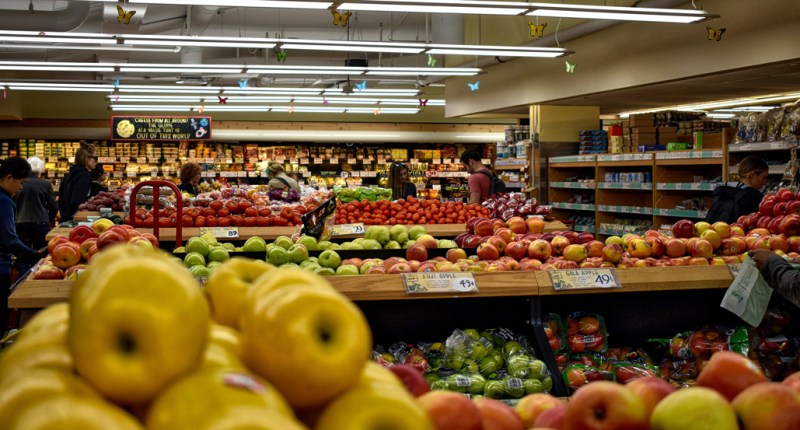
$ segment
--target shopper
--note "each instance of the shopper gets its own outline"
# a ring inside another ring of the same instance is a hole
[[[412,197],[417,197],[417,190],[415,185],[410,182],[408,169],[404,163],[400,162],[394,162],[390,167],[388,179],[388,185],[392,192],[392,199],[396,200],[398,199]]]
[[[285,190],[290,188],[294,190],[299,194],[301,191],[299,184],[287,174],[283,166],[279,163],[273,163],[268,164],[268,169],[270,180],[268,183],[269,189],[280,189]]]
[[[38,249],[47,246],[46,235],[55,220],[58,210],[52,184],[39,176],[45,171],[45,162],[38,157],[30,157],[27,161],[31,169],[31,173],[24,186],[15,196],[16,210],[16,230],[20,240],[27,246],[34,249]]]
[[[59,194],[59,206],[61,222],[72,220],[80,204],[86,202],[90,196],[92,178],[90,172],[97,166],[97,157],[94,146],[81,141],[81,147],[75,152],[74,162],[67,175],[62,182]]]
[[[14,256],[20,261],[30,264],[43,255],[23,244],[17,235],[14,218],[16,206],[12,197],[19,192],[31,171],[31,167],[26,160],[20,157],[12,157],[0,161],[0,334],[4,333],[8,325],[8,299],[11,282],[11,269]],[[42,253],[46,253],[45,247]]]
[[[794,268],[782,257],[769,250],[759,249],[748,251],[749,257],[753,259],[769,286],[797,306],[800,307],[800,270]]]
[[[107,174],[101,165],[96,165],[94,169],[92,170],[91,175],[92,180],[91,185],[90,196],[94,196],[98,195],[102,191],[108,191],[107,187],[104,184],[107,179]]]
[[[721,221],[733,223],[741,216],[756,212],[764,196],[760,190],[764,187],[769,173],[769,167],[763,159],[753,155],[745,157],[739,164],[738,169],[739,182],[728,182],[719,186],[714,190],[712,206],[706,216],[706,221],[711,223]]]
[[[482,162],[481,154],[475,149],[470,149],[463,152],[460,158],[461,162],[465,167],[467,171],[470,175],[468,181],[470,196],[469,203],[481,203],[489,197],[491,189],[493,174],[489,168],[485,166]]]
[[[201,179],[201,174],[202,170],[198,164],[189,162],[182,165],[179,174],[181,182],[178,188],[181,192],[185,192],[194,196],[198,195],[200,192],[199,187],[199,183]]]

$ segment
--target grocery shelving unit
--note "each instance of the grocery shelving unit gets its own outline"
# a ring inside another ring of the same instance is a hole
[[[774,182],[779,181],[781,176],[784,174],[788,161],[792,158],[792,154],[796,151],[799,145],[795,142],[781,141],[774,141],[772,142],[766,142],[744,143],[738,144],[732,143],[727,145],[729,178],[737,172],[739,162],[748,155],[756,155],[764,159],[769,165],[769,181]]]
[[[597,234],[601,239],[605,236],[632,233],[642,234],[646,230],[652,227],[652,208],[653,190],[652,181],[647,182],[644,178],[651,178],[653,173],[653,153],[644,153],[642,154],[602,154],[597,156],[597,168],[596,172],[597,188],[596,196],[597,208],[596,220],[597,224]],[[638,176],[638,179],[630,179],[631,176]],[[620,225],[619,220],[623,220],[624,224]],[[622,179],[625,175],[629,179]]]
[[[551,158],[548,164],[548,195],[553,209],[552,213],[555,218],[563,220],[584,221],[588,222],[576,222],[573,227],[577,231],[595,232],[595,223],[593,219],[596,211],[595,196],[595,181],[596,155],[577,155]],[[588,178],[585,180],[575,180],[575,178]]]

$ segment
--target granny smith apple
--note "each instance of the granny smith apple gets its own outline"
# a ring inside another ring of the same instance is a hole
[[[358,275],[359,273],[359,269],[354,265],[346,264],[348,265],[343,265],[339,266],[336,270],[336,275]]]
[[[289,237],[285,236],[280,236],[275,239],[274,244],[287,250],[293,245],[293,241]]]
[[[455,241],[447,239],[437,240],[437,247],[440,248],[444,248],[448,249],[457,247],[457,245]]]
[[[391,239],[401,244],[405,243],[408,239],[408,229],[403,225],[396,225],[391,228],[390,233]]]
[[[334,269],[327,267],[320,267],[316,269],[315,269],[314,273],[323,276],[333,276],[336,274]]]
[[[235,249],[234,247],[234,252],[244,252],[244,251],[243,247],[236,247]]]
[[[376,240],[372,239],[365,239],[365,240],[361,242],[361,246],[366,250],[382,249],[382,246],[380,242]]]
[[[196,252],[200,254],[205,257],[208,253],[210,247],[206,241],[199,237],[192,237],[187,241],[185,248],[185,253]]]
[[[319,254],[318,261],[321,266],[334,269],[338,267],[341,263],[341,259],[338,253],[331,250],[327,250]]]
[[[296,243],[289,248],[287,252],[288,252],[290,259],[293,263],[300,263],[308,259],[309,257],[308,249],[302,244]]]
[[[304,235],[299,238],[296,243],[304,245],[307,249],[307,250],[312,251],[317,250],[318,244],[316,239],[312,236],[310,236]]]
[[[418,225],[417,225],[408,230],[408,235],[410,240],[415,240],[419,237],[423,235],[427,234],[425,227]]]
[[[544,391],[544,387],[541,381],[537,379],[526,379],[522,381],[526,396],[528,394],[540,393]]]
[[[279,266],[279,268],[285,269],[288,268],[301,268],[295,263],[291,262],[287,262]]]
[[[235,250],[235,248],[234,244],[229,242],[225,242],[220,245],[230,252]]]
[[[211,233],[205,233],[200,236],[201,239],[211,246],[214,246],[219,244],[215,236]]]
[[[178,247],[173,250],[174,253],[185,253],[186,251],[185,247],[183,245],[182,247]]]
[[[188,269],[194,266],[204,266],[206,262],[205,257],[201,254],[197,252],[190,252],[185,255],[183,260],[184,264]]]
[[[217,267],[221,265],[224,262],[216,261],[210,261],[212,262],[208,262],[206,266],[207,268],[208,266],[209,270],[212,270]]]
[[[316,273],[317,269],[321,268],[321,267],[318,263],[314,262],[310,262],[310,263],[305,265],[301,265],[300,268],[308,272],[315,273]]]
[[[254,236],[247,239],[247,240],[242,247],[243,251],[248,252],[266,252],[266,242],[262,237]]]
[[[329,241],[319,241],[317,244],[317,248],[315,249],[322,251],[331,248],[329,248],[332,243]]]
[[[194,277],[207,277],[209,276],[211,272],[208,267],[200,265],[190,267],[190,271]]]
[[[403,249],[407,249],[408,248],[416,242],[415,240],[407,240],[403,245]]]
[[[381,264],[374,261],[365,261],[361,266],[359,270],[360,274],[366,274],[370,267]]]
[[[207,261],[215,261],[224,262],[230,260],[229,252],[226,248],[221,246],[217,246],[212,248],[209,252],[207,257]]]
[[[290,261],[290,257],[287,250],[279,246],[275,246],[268,251],[267,260],[270,263],[276,266],[279,266]]]
[[[504,397],[506,392],[505,386],[503,382],[496,380],[490,380],[485,383],[483,396],[496,399]]]
[[[365,235],[365,238],[375,240],[382,244],[386,243],[392,239],[389,228],[385,226],[371,226],[367,229],[367,233],[373,233],[369,235]]]
[[[386,249],[401,249],[401,246],[399,242],[394,240],[391,240],[385,244],[383,248]]]

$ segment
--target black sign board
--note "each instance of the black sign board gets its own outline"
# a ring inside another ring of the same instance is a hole
[[[195,140],[211,140],[211,117],[207,116],[186,117],[168,116],[163,117],[145,116],[112,116],[111,121],[111,139],[118,141],[172,141]]]

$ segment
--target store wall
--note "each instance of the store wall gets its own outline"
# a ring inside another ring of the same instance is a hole
[[[720,19],[698,24],[626,23],[570,41],[561,46],[576,51],[566,60],[577,65],[576,73],[565,73],[565,59],[520,59],[485,67],[486,72],[480,76],[480,91],[470,91],[467,84],[476,78],[451,78],[446,81],[447,117],[470,115],[515,106],[525,106],[617,89],[637,87],[655,83],[678,80],[759,65],[800,59],[800,44],[796,44],[800,2],[793,0],[708,0],[701,2],[704,9],[721,15]],[[719,43],[707,40],[706,25],[728,29]],[[505,28],[487,29],[485,24],[482,31],[503,34],[509,30]],[[558,20],[551,19],[548,32]],[[646,87],[641,93],[646,97]]]

